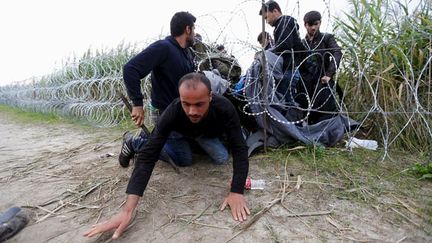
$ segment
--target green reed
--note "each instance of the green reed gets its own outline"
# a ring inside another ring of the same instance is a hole
[[[341,83],[346,87],[346,108],[358,120],[366,119],[365,126],[370,137],[383,140],[384,145],[388,147],[393,146],[418,151],[430,151],[432,144],[432,95],[431,91],[432,27],[431,1],[421,0],[415,6],[402,1],[368,0],[350,0],[351,10],[342,18],[337,20],[336,32],[345,53],[340,75]]]

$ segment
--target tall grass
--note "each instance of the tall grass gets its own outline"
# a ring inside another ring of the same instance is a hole
[[[345,52],[344,63],[340,77],[346,88],[347,109],[357,120],[366,121],[365,125],[369,128],[367,135],[383,140],[386,147],[392,146],[417,151],[430,151],[432,144],[432,95],[431,91],[432,27],[432,19],[431,2],[427,0],[420,0],[418,5],[412,6],[405,2],[399,1],[373,0],[350,0],[351,11],[345,14],[344,18],[337,21],[336,32]]]

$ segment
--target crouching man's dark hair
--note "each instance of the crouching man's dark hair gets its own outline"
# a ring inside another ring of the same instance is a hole
[[[181,78],[178,84],[179,89],[183,83],[184,84],[187,85],[187,88],[196,89],[196,85],[199,83],[203,83],[208,89],[210,94],[211,90],[211,85],[210,81],[204,74],[198,73],[188,73]]]

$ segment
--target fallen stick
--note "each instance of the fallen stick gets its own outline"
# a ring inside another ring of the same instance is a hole
[[[285,194],[287,186],[289,186],[288,175],[287,169],[288,157],[287,158],[285,161],[284,168],[284,173],[285,171],[284,175],[283,186],[282,184],[283,188],[281,200],[281,205],[284,201],[284,199],[286,194]]]
[[[186,223],[189,224],[193,221],[197,219],[203,215],[207,209],[211,207],[213,204],[209,204],[206,208],[199,213],[197,214]]]
[[[185,193],[182,193],[184,194],[176,195],[172,196],[171,198],[173,199],[186,196],[187,195],[189,194]]]
[[[183,213],[175,215],[177,217],[192,216],[196,215],[196,213]],[[201,215],[206,215],[206,216],[215,214],[213,213],[204,213]]]
[[[126,200],[125,200],[119,205],[118,209],[122,207],[126,202]]]
[[[311,228],[303,219],[300,218],[302,217],[297,217],[306,227]],[[292,214],[293,212],[288,208],[281,202],[281,206],[286,209],[286,210]]]
[[[276,204],[280,202],[281,200],[281,198],[277,198],[279,199],[276,199],[271,202],[265,207],[260,211],[253,216],[249,222],[245,224],[242,228],[242,230],[246,230],[248,228],[253,224],[265,213]]]
[[[271,202],[265,207],[253,216],[250,221],[243,226],[239,232],[238,232],[225,242],[226,243],[232,240],[238,236],[240,234],[245,231],[260,218],[261,218],[261,216],[269,210],[276,204],[281,202],[281,201],[286,195],[291,193],[292,192],[297,191],[300,187],[302,183],[301,178],[301,176],[298,176],[296,186],[291,190],[285,193],[279,198],[275,199]]]
[[[191,223],[193,224],[209,227],[222,229],[226,229],[230,230],[231,229],[230,227],[213,225],[201,223],[193,221]],[[189,220],[187,219],[181,218],[177,218],[180,220],[187,222],[189,222]]]
[[[79,178],[79,176],[65,176],[52,174],[39,172],[35,171],[33,171],[30,173],[41,175],[53,177],[62,178],[70,179],[75,178]]]
[[[235,234],[229,239],[226,241],[224,242],[226,243],[230,242],[232,240],[237,237],[237,236],[243,232],[243,230],[240,231]]]
[[[337,222],[333,219],[331,217],[327,216],[326,219],[328,222],[338,230],[341,231],[339,232],[351,230],[352,229],[344,227]]]
[[[45,208],[38,205],[33,206],[31,205],[24,205],[26,206],[21,206],[21,208],[37,208],[50,214],[57,215],[58,215],[58,214]]]
[[[404,236],[404,237],[397,241],[396,243],[399,243],[403,241],[408,237],[406,236]]]
[[[47,206],[53,203],[60,201],[62,199],[53,199],[49,200],[46,202],[38,205],[42,207]]]
[[[109,181],[109,179],[108,179],[106,180],[105,180],[97,184],[89,189],[85,194],[81,195],[80,195],[79,199],[82,199],[80,198],[85,197],[94,190],[103,184]]]
[[[370,239],[360,240],[352,237],[346,236],[342,236],[345,238],[351,241],[356,242],[375,242],[379,240],[374,239]]]
[[[297,147],[287,149],[284,151],[293,151],[305,149],[308,147],[304,146],[295,146]]]
[[[94,224],[98,224],[99,221],[103,212],[103,207],[100,211],[100,212],[97,219],[96,220]]]
[[[186,220],[186,225],[188,225],[195,222],[193,221],[195,220],[202,216],[208,208],[209,208],[214,204],[209,204],[206,208],[197,214],[192,218],[187,221]],[[169,239],[183,230],[184,230],[184,227],[183,227],[177,231],[167,238]],[[177,215],[174,215],[174,219],[173,220],[169,214],[168,216],[170,220],[169,224],[170,223],[175,222],[173,221],[177,220]]]
[[[49,210],[44,208],[37,205],[36,206],[37,208],[49,213],[50,214],[54,215],[58,215],[58,214]]]
[[[299,190],[302,183],[302,180],[300,175],[298,175],[297,180],[296,186],[294,188],[295,190]]]
[[[67,202],[67,204],[78,207],[80,209],[86,208],[89,209],[99,209],[100,207],[101,206],[89,205],[83,205],[75,203],[69,202]]]
[[[392,207],[391,208],[391,209],[402,217],[416,226],[420,228],[422,228],[420,225],[413,221],[408,217],[403,214]]]
[[[366,187],[357,187],[359,188],[346,189],[345,192],[351,193],[364,190],[365,189],[369,189]]]
[[[302,183],[309,184],[315,184],[329,186],[339,189],[346,189],[346,188],[335,184],[322,182],[314,181],[308,181],[302,180]],[[271,180],[271,181],[280,182],[284,182],[284,180],[276,179],[275,180]],[[297,182],[297,180],[288,180],[285,182]]]
[[[105,183],[110,180],[106,180],[102,182],[101,182],[87,190],[87,192],[83,194],[78,197],[74,198],[71,200],[67,202],[63,203],[62,199],[61,201],[60,199],[61,205],[56,208],[50,213],[49,213],[43,217],[37,220],[36,223],[37,223],[41,222],[47,218],[53,214],[51,213],[55,213],[67,205],[76,201],[86,196],[91,192],[97,188],[99,186]]]
[[[240,231],[235,234],[229,239],[226,241],[225,242],[225,243],[229,242],[235,238],[240,234],[245,231],[253,224],[265,213],[273,206],[281,201],[281,198],[278,198],[269,203],[269,204],[260,211],[253,216],[250,221],[243,226]]]
[[[260,219],[262,215],[266,213],[271,208],[278,203],[280,203],[284,197],[294,191],[296,191],[301,188],[300,187],[302,182],[300,175],[297,179],[297,183],[293,189],[287,192],[284,191],[282,196],[279,198],[275,199],[253,216],[252,216],[251,220],[242,227],[240,228],[242,229],[225,242],[229,242],[235,238],[240,234],[246,230],[259,219]]]
[[[44,220],[50,216],[54,213],[55,213],[64,207],[66,204],[62,202],[62,205],[61,205],[53,210],[52,211],[52,212],[47,214],[41,218],[36,221],[36,223],[42,222]]]
[[[334,208],[330,209],[332,210],[324,211],[309,212],[299,213],[294,213],[286,215],[283,216],[290,217],[302,217],[315,216],[319,216],[331,214],[334,210]]]
[[[409,205],[401,200],[395,196],[393,196],[398,202],[404,206],[407,210],[423,219],[424,219],[423,216],[414,209]]]

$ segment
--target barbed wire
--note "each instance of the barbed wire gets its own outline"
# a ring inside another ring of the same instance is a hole
[[[376,44],[368,53],[359,53],[356,46],[362,41],[357,39],[352,46],[345,46],[340,69],[334,78],[335,82],[343,84],[344,92],[348,97],[339,100],[333,88],[327,87],[331,94],[324,103],[330,99],[334,99],[338,108],[338,112],[320,111],[321,106],[315,106],[317,94],[302,93],[307,101],[307,108],[298,108],[305,111],[305,116],[295,121],[282,120],[271,115],[268,108],[277,105],[284,109],[293,108],[292,104],[273,103],[263,100],[263,89],[259,89],[251,97],[232,95],[237,99],[245,103],[241,110],[247,115],[254,116],[268,115],[271,119],[281,123],[299,124],[305,122],[311,112],[318,111],[331,114],[342,114],[349,117],[354,117],[362,126],[371,122],[380,123],[378,127],[385,153],[410,127],[419,126],[428,144],[432,142],[431,95],[431,66],[432,58],[431,51],[424,53],[426,60],[420,70],[414,70],[414,59],[397,45],[398,41],[396,36],[394,40]],[[32,111],[57,114],[63,116],[77,117],[85,120],[96,127],[111,127],[128,120],[130,116],[118,96],[118,92],[126,93],[122,75],[122,66],[149,43],[144,43],[140,46],[122,45],[108,52],[98,53],[94,55],[88,54],[78,61],[69,62],[60,70],[49,75],[36,79],[31,82],[19,83],[0,87],[0,103]],[[383,49],[400,53],[404,60],[402,65],[393,64],[398,74],[399,90],[405,90],[404,96],[410,105],[402,105],[399,109],[391,110],[380,100],[385,99],[382,84],[389,81],[376,74],[369,74],[368,70],[376,55]],[[217,22],[220,32],[217,36],[217,41],[223,40],[223,44],[232,50],[231,54],[237,57],[247,56],[261,50],[258,44],[229,33],[236,31],[230,29],[231,23],[242,19],[250,32],[245,14],[234,11],[223,13],[230,15],[227,23],[222,22],[217,16],[209,14],[204,16]],[[144,96],[145,103],[149,104],[150,94],[150,80],[147,76],[141,85]],[[276,97],[278,85],[277,81],[270,75],[268,97]],[[248,79],[247,85],[239,90],[230,87],[228,93],[232,94],[242,92],[249,86],[257,85],[260,79]],[[403,117],[404,121],[399,124],[397,131],[392,130],[391,117]],[[362,101],[369,99],[370,103],[356,104],[356,93],[349,92],[365,91]],[[431,33],[418,30],[419,36],[415,37],[422,41],[428,38],[430,47]],[[263,109],[259,112],[253,113],[247,111],[250,105],[258,105]],[[153,125],[147,108],[145,121],[148,126]],[[330,1],[323,1],[327,7],[325,11],[330,17]],[[258,3],[258,1],[242,1],[237,8],[241,8],[242,4]],[[362,37],[367,36],[367,31],[363,28],[358,35]],[[349,134],[349,137],[358,136],[360,131],[356,130]],[[351,72],[356,79],[347,79],[346,73]],[[332,48],[314,51],[324,51],[331,55]],[[206,26],[202,25],[198,31],[205,33]],[[302,62],[306,61],[316,54],[310,54]],[[430,87],[425,92],[419,90],[426,86]],[[248,32],[246,36],[255,37],[255,35]],[[301,80],[299,85],[305,85],[305,81]],[[413,25],[412,29],[418,29],[418,25]],[[229,80],[234,83],[239,80]],[[254,63],[252,58],[249,63]],[[255,30],[258,34],[261,30]]]

